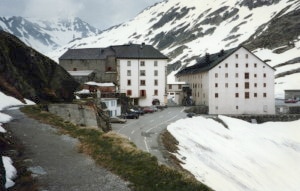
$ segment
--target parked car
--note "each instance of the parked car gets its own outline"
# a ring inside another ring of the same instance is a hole
[[[146,108],[143,108],[144,113],[153,113],[155,111],[153,109],[149,107],[144,107]]]
[[[297,100],[293,99],[289,99],[285,100],[285,103],[297,103]]]
[[[152,108],[154,112],[157,112],[158,110],[158,108],[154,105],[150,106],[151,110]]]
[[[144,115],[144,111],[140,109],[130,109],[130,113],[131,112],[135,113],[139,115]]]
[[[192,112],[191,112],[187,114],[187,117],[191,118],[195,116],[196,114]]]
[[[139,118],[139,114],[132,112],[127,112],[129,113],[125,113],[123,116],[124,119],[138,119]]]
[[[110,123],[126,123],[127,121],[128,120],[117,117],[110,117]]]

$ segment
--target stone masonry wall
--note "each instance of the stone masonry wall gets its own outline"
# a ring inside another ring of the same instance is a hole
[[[96,114],[95,110],[91,107],[82,105],[72,104],[51,104],[47,106],[50,113],[57,115],[68,121],[69,121],[77,125],[91,127],[100,127],[97,122]]]

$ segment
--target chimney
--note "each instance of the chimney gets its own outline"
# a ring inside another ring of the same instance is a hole
[[[142,49],[145,45],[145,43],[143,42],[140,47]]]
[[[206,63],[208,63],[209,65],[210,61],[210,54],[208,53],[205,54],[205,59]]]

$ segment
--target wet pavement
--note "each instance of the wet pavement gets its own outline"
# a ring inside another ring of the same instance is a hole
[[[124,181],[117,176],[97,165],[95,163],[89,156],[78,152],[77,148],[78,140],[65,135],[58,134],[56,129],[48,125],[40,123],[37,121],[27,117],[17,109],[4,111],[15,119],[4,126],[13,133],[13,135],[21,141],[25,148],[25,156],[26,160],[24,162],[34,177],[36,177],[40,186],[40,190],[45,191],[125,191],[130,190],[128,187],[129,183]]]

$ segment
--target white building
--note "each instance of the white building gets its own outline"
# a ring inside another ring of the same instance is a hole
[[[207,55],[201,58],[198,63],[193,66],[185,68],[176,74],[177,80],[187,82],[192,90],[192,95],[193,99],[197,105],[207,105],[209,108],[209,114],[275,114],[274,81],[274,69],[260,59],[244,47],[241,46],[237,48],[211,55]]]
[[[150,45],[146,45],[144,44],[132,44],[112,46],[104,48],[102,48],[68,49],[59,59],[59,64],[68,71],[82,72],[83,71],[93,71],[93,75],[94,81],[103,83],[112,82],[116,85],[117,90],[122,93],[126,93],[127,96],[131,98],[134,105],[147,106],[152,105],[152,103],[160,104],[165,103],[166,95],[166,67],[168,58],[159,51]],[[81,81],[84,82],[85,78]]]
[[[167,87],[167,97],[168,103],[166,104],[171,105],[173,104],[177,105],[181,105],[182,101],[182,99],[186,96],[186,92],[184,90],[185,88],[189,88],[189,85],[185,82],[168,82]]]
[[[121,108],[117,103],[117,98],[101,98],[101,102],[104,102],[106,104],[108,113],[109,113],[109,116],[112,117],[121,115]]]
[[[128,47],[120,46],[113,46],[117,54],[117,71],[119,71],[119,88],[120,92],[124,93],[132,99],[133,105],[148,106],[152,105],[153,103],[160,104],[165,103],[166,97],[166,67],[168,62],[168,58],[161,53],[156,49],[149,45],[129,45]]]

